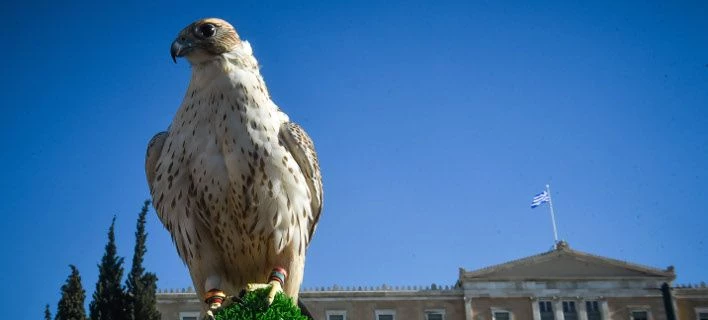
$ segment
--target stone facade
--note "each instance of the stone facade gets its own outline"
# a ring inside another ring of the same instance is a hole
[[[692,287],[686,286],[679,286],[678,288],[674,288],[673,292],[676,300],[678,319],[697,320],[708,320],[708,286],[704,283],[699,284],[701,285]]]
[[[458,289],[434,289],[428,288],[416,290],[410,289],[379,288],[371,291],[303,291],[300,298],[316,319],[326,319],[327,312],[347,315],[345,319],[376,319],[377,310],[390,312],[394,314],[394,319],[426,320],[426,315],[433,313],[442,315],[443,319],[465,319],[465,309],[463,295],[463,291]]]
[[[670,286],[675,278],[673,267],[659,269],[630,263],[573,250],[564,242],[560,242],[554,250],[517,260],[472,271],[460,269],[457,283],[452,286],[411,287],[345,288],[337,287],[301,290],[300,298],[316,320],[523,320],[609,320],[613,319],[632,320],[708,320],[708,289],[704,286],[689,287],[681,286],[662,291],[662,286]],[[158,307],[166,320],[193,320],[202,305],[193,292],[159,292]]]
[[[157,307],[161,314],[161,319],[166,320],[196,320],[201,318],[194,319],[189,318],[200,312],[203,304],[197,297],[196,293],[192,290],[180,290],[180,292],[176,292],[173,290],[169,290],[172,292],[163,291],[157,293]]]

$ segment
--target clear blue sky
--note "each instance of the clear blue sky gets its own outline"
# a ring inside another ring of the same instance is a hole
[[[546,208],[529,209],[531,197],[550,182],[561,236],[575,249],[662,268],[675,264],[679,283],[708,281],[708,5],[705,1],[668,3],[612,1],[577,5],[563,1],[542,4],[485,2],[463,4],[411,2],[400,4],[357,1],[346,3],[181,2],[101,4],[87,3],[60,4],[13,1],[2,6],[2,114],[0,124],[3,177],[0,181],[0,242],[2,250],[0,301],[4,318],[38,319],[46,302],[55,310],[60,287],[69,272],[68,264],[78,265],[89,298],[93,290],[111,216],[117,215],[117,248],[130,267],[136,218],[143,199],[149,196],[143,169],[145,147],[152,135],[168,126],[188,84],[190,70],[185,60],[173,65],[168,48],[179,30],[197,18],[216,16],[229,20],[253,46],[274,99],[296,121],[302,124],[314,139],[320,155],[325,185],[325,209],[308,255],[304,286],[455,283],[458,267],[474,269],[546,251],[552,246],[552,229]],[[166,232],[152,212],[148,221],[147,269],[158,274],[160,288],[188,287],[192,284]]]

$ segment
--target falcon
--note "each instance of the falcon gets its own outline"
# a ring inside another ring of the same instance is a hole
[[[209,18],[196,21],[181,30],[171,46],[171,59],[184,58],[191,64],[192,72],[187,92],[167,131],[156,134],[148,144],[145,169],[154,205],[161,221],[169,232],[180,256],[188,268],[198,295],[208,304],[207,315],[220,306],[227,294],[232,295],[266,282],[273,286],[270,296],[271,303],[276,290],[281,290],[296,301],[303,276],[306,252],[321,213],[323,197],[321,174],[313,142],[306,132],[279,109],[270,96],[249,43],[241,39],[232,25],[221,19]]]

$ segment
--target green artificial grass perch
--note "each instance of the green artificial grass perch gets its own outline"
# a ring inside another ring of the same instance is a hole
[[[304,316],[299,308],[293,302],[289,297],[282,293],[277,293],[273,302],[269,307],[267,304],[267,298],[269,287],[248,292],[242,297],[240,302],[235,302],[216,312],[214,316],[216,320],[310,320],[310,318]]]

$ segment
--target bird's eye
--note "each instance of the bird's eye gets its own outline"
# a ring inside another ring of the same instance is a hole
[[[210,23],[206,23],[208,24],[203,24],[196,27],[195,32],[196,36],[200,38],[204,39],[208,38],[212,36],[216,33],[216,26]]]

